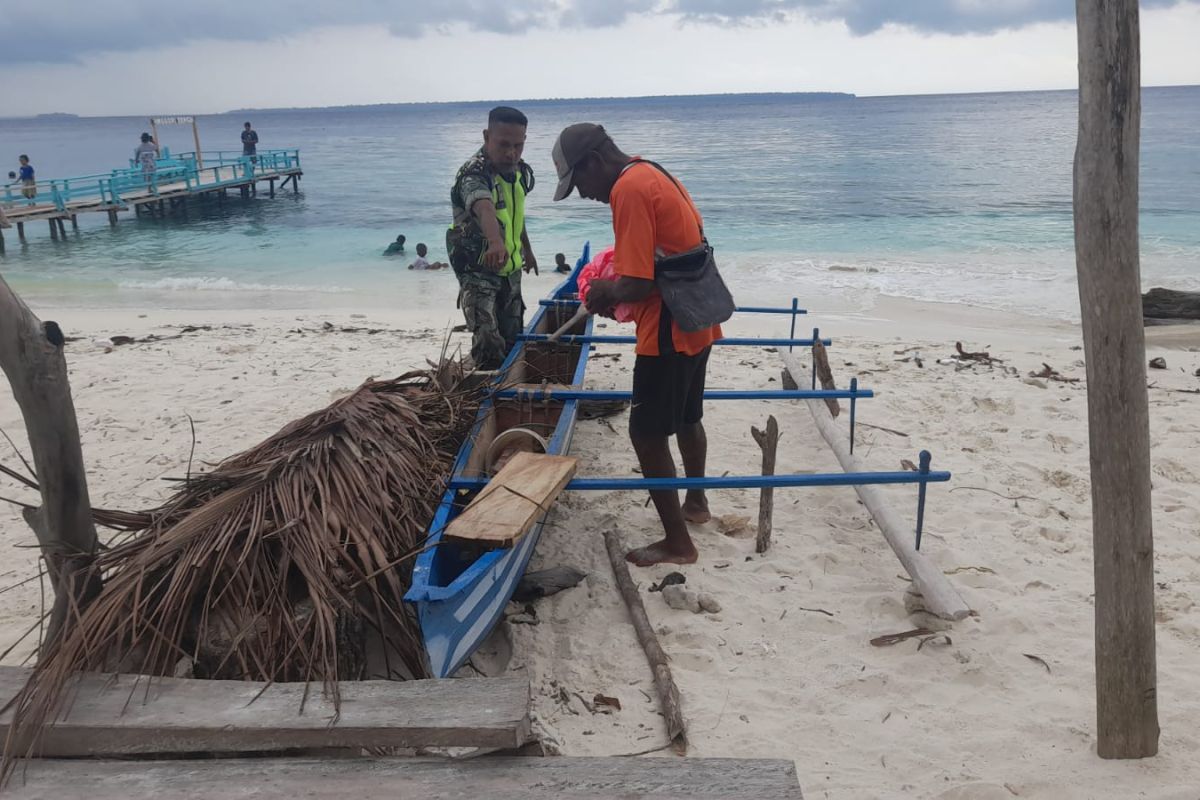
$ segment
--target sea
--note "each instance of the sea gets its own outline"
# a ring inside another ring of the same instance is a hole
[[[544,275],[526,293],[540,293],[558,251],[573,263],[585,241],[602,248],[612,240],[608,207],[576,197],[555,204],[551,144],[561,127],[579,121],[602,122],[624,151],[660,161],[686,184],[700,207],[720,265],[739,301],[785,303],[793,296],[812,309],[834,295],[868,308],[880,295],[969,305],[1068,320],[1078,318],[1072,211],[1072,168],[1077,126],[1076,92],[1067,91],[884,97],[782,94],[526,101],[514,103],[530,117],[526,158],[538,178],[528,206],[528,229]],[[415,308],[454,303],[453,275],[407,271],[408,259],[385,258],[381,252],[399,234],[405,234],[410,259],[418,242],[428,243],[432,260],[444,259],[450,187],[457,169],[479,145],[490,102],[230,112],[196,118],[204,150],[237,150],[243,121],[252,121],[263,148],[299,148],[304,174],[298,192],[192,205],[186,219],[123,216],[113,228],[102,213],[80,216],[80,229],[55,242],[43,222],[30,225],[25,245],[8,230],[0,274],[32,303],[84,308],[278,309]],[[1143,284],[1200,291],[1200,86],[1143,89],[1140,237]],[[148,122],[146,118],[49,116],[0,119],[0,168],[29,153],[41,181],[125,167]],[[177,152],[193,149],[191,127],[160,127],[162,143]]]

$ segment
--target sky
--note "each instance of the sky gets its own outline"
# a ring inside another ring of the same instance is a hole
[[[0,30],[8,32],[0,49],[0,117],[62,112],[95,115],[212,113],[231,109],[437,101],[757,92],[838,91],[866,96],[1071,88],[1077,83],[1073,0],[337,0],[191,0],[185,3],[147,0],[0,0]],[[1142,85],[1200,84],[1200,0],[1141,0]]]

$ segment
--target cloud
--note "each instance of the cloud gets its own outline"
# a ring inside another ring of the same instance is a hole
[[[796,13],[820,21],[843,21],[855,35],[868,35],[890,24],[928,33],[965,34],[985,34],[1007,29],[1017,29],[1038,23],[1075,21],[1075,0],[674,0],[673,9],[688,18],[701,22],[728,23],[758,22]],[[1167,7],[1192,0],[1142,0],[1142,8]]]
[[[452,33],[464,29],[512,35],[538,29],[586,29],[617,26],[634,14],[671,14],[704,24],[768,23],[796,15],[820,21],[843,21],[854,35],[867,35],[890,23],[921,31],[953,34],[982,33],[1074,18],[1074,0],[340,0],[336,3],[305,0],[194,0],[188,3],[159,0],[53,0],[54,13],[47,13],[46,0],[0,0],[0,29],[8,33],[0,53],[0,65],[75,62],[90,54],[163,48],[208,39],[251,43],[272,40],[327,26],[383,25],[396,37],[415,38],[431,32]],[[1168,6],[1196,0],[1143,0],[1143,8]],[[130,91],[136,91],[136,76],[131,76]]]

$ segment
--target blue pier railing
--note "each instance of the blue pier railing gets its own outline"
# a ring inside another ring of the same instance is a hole
[[[229,151],[203,152],[198,160],[194,151],[157,159],[155,170],[147,171],[131,160],[129,168],[113,170],[109,173],[38,181],[34,187],[12,184],[4,185],[1,203],[10,208],[25,206],[51,206],[64,214],[73,206],[123,206],[127,196],[159,195],[166,188],[187,192],[217,189],[245,184],[259,177],[292,173],[300,170],[299,149],[264,150],[252,157]],[[32,197],[26,196],[25,191],[28,187],[35,189]]]

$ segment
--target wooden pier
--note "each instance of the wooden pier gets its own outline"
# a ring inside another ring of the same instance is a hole
[[[137,167],[115,170],[108,174],[38,181],[34,197],[25,196],[22,185],[6,186],[0,198],[0,206],[20,241],[26,241],[25,225],[30,222],[47,221],[52,239],[65,238],[67,221],[78,230],[78,215],[88,213],[106,213],[111,226],[116,225],[119,213],[131,210],[138,214],[148,211],[164,215],[170,210],[182,209],[190,198],[215,198],[222,203],[229,190],[237,190],[243,198],[258,194],[259,183],[266,183],[269,197],[274,198],[276,191],[290,185],[296,192],[302,173],[299,151],[295,149],[263,151],[253,156],[227,151],[182,154],[159,159],[152,173]],[[4,247],[4,232],[0,229],[0,252]]]
[[[610,800],[631,796],[733,800],[803,800],[794,763],[785,760],[654,757],[536,757],[543,750],[533,737],[529,680],[515,677],[432,680],[342,682],[340,714],[318,685],[203,680],[86,674],[77,677],[69,707],[31,740],[13,742],[18,753],[33,745],[30,758],[17,766],[3,794],[26,800],[136,800],[167,797],[198,799],[303,797],[326,799],[386,797],[452,800],[469,797],[491,800]],[[30,670],[0,666],[0,707],[4,707],[26,683]],[[461,757],[428,757],[429,748],[465,748]],[[0,710],[0,737],[8,735],[13,713]],[[424,755],[367,756],[385,747]]]

